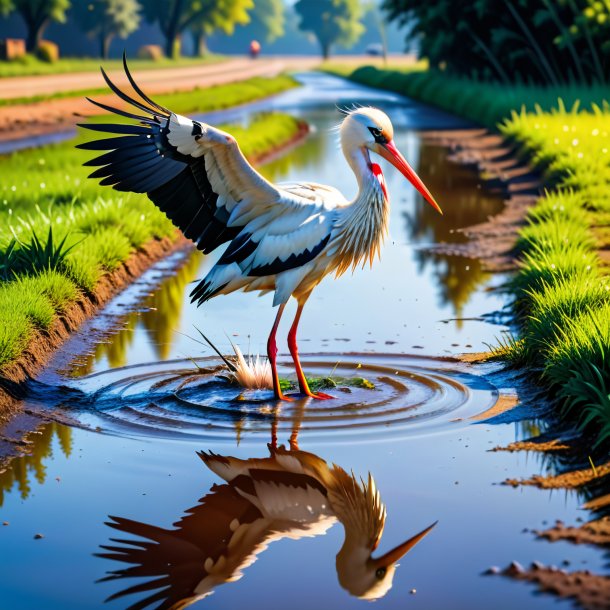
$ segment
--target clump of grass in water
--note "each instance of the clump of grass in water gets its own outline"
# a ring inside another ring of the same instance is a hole
[[[239,347],[231,342],[234,352],[234,356],[224,356],[220,351],[201,330],[196,328],[197,331],[208,345],[218,354],[229,370],[228,379],[233,383],[243,388],[256,390],[273,388],[271,367],[267,358],[259,355],[253,356],[249,354],[246,358]],[[315,392],[322,390],[345,387],[354,387],[366,389],[376,389],[373,383],[361,377],[350,378],[335,377],[331,372],[331,376],[307,378],[310,389]],[[280,378],[280,386],[282,391],[297,390],[299,385],[294,381]]]

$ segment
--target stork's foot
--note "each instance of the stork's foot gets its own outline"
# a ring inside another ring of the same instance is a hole
[[[295,398],[288,396],[284,394],[281,391],[277,392],[276,390],[275,395],[275,399],[279,401],[294,402]]]
[[[314,399],[321,400],[333,399],[334,397],[325,393],[321,392],[312,392],[309,388],[305,389],[301,388],[301,392],[306,395],[306,396]]]

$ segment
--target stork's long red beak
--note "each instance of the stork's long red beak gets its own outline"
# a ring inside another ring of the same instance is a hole
[[[424,198],[442,215],[443,213],[441,209],[430,192],[423,182],[412,168],[404,157],[396,147],[393,140],[383,144],[378,144],[376,152],[397,168],[413,185]]]
[[[431,525],[422,531],[403,543],[382,556],[378,558],[373,559],[375,566],[379,568],[385,568],[395,563],[415,546],[419,542],[436,526],[437,522],[436,522]]]

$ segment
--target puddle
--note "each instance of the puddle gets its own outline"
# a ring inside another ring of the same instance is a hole
[[[81,378],[68,393],[65,387],[57,391],[42,385],[33,389],[30,401],[48,402],[54,394],[54,406],[63,408],[86,424],[112,433],[152,437],[185,438],[207,441],[267,442],[270,424],[274,429],[274,434],[297,433],[309,440],[329,443],[389,440],[429,434],[483,412],[492,407],[498,399],[498,391],[484,378],[468,372],[459,363],[435,358],[363,354],[321,354],[302,356],[302,363],[313,377],[364,378],[375,387],[338,387],[330,391],[334,398],[329,401],[310,401],[291,394],[298,400],[284,403],[274,402],[269,391],[244,391],[221,376],[227,372],[219,359],[177,360],[113,369]],[[293,373],[288,362],[279,362],[279,373],[286,378]]]
[[[553,596],[537,595],[529,585],[481,575],[489,566],[534,561],[604,571],[605,558],[593,548],[538,541],[530,531],[558,519],[572,524],[582,514],[580,493],[517,489],[497,484],[508,477],[524,478],[548,469],[548,458],[486,450],[530,436],[538,423],[471,423],[470,417],[491,408],[499,396],[496,386],[511,390],[512,379],[470,369],[446,357],[465,351],[481,351],[507,329],[486,317],[505,305],[497,289],[506,278],[486,275],[476,260],[428,254],[426,244],[462,240],[457,229],[486,219],[501,208],[501,201],[479,189],[476,175],[448,163],[443,150],[425,144],[414,129],[462,127],[462,122],[389,93],[369,90],[331,77],[302,74],[306,86],[274,98],[270,105],[302,115],[315,129],[305,144],[262,169],[273,180],[309,179],[333,185],[351,196],[356,186],[328,129],[340,119],[334,104],[361,102],[382,106],[396,124],[396,141],[443,207],[446,216],[434,215],[397,173],[383,166],[392,198],[391,234],[374,269],[323,281],[306,307],[299,333],[307,374],[361,375],[375,383],[375,390],[353,388],[332,401],[275,404],[262,394],[235,401],[238,391],[209,375],[191,376],[195,368],[219,363],[196,340],[198,327],[227,353],[233,340],[246,352],[262,353],[274,314],[270,298],[239,294],[216,298],[198,310],[187,301],[190,284],[215,262],[214,256],[187,255],[179,271],[167,273],[166,262],[155,267],[130,291],[119,297],[81,333],[96,339],[67,377],[52,368],[42,375],[28,406],[33,409],[60,405],[93,429],[48,424],[0,477],[0,549],[0,608],[66,610],[145,608],[265,608],[360,607],[373,586],[379,608],[547,609],[559,606]],[[229,483],[196,455],[202,451],[273,466],[267,443],[307,452],[311,464],[325,462],[314,481],[283,472],[264,502],[251,486],[261,482],[260,473]],[[336,463],[355,486],[372,476],[380,495],[352,519],[330,502],[328,474]],[[363,567],[371,554],[378,558],[438,520],[438,525],[377,583]],[[353,521],[367,533],[357,552],[340,555]],[[217,120],[247,120],[258,104],[218,115]],[[282,356],[282,376],[293,376],[288,358]],[[287,309],[280,336],[289,326],[291,312]],[[381,502],[388,513],[381,527]]]

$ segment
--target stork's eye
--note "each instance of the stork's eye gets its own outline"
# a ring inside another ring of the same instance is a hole
[[[381,128],[377,127],[368,127],[368,128],[370,132],[373,136],[375,140],[375,142],[380,144],[384,144],[387,142],[387,138],[384,136],[383,131]]]
[[[386,567],[381,567],[376,570],[375,575],[377,579],[381,579],[386,575],[387,569]]]

